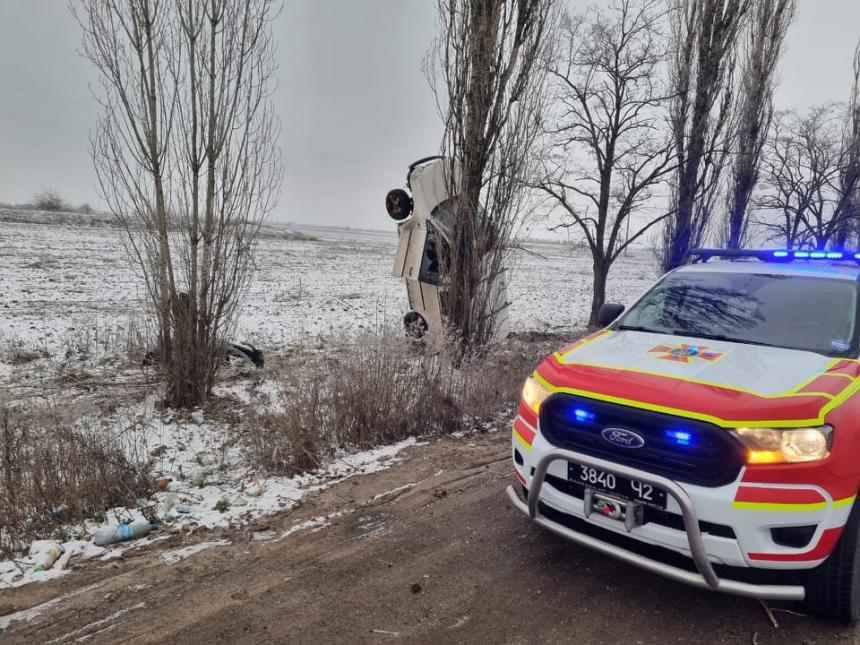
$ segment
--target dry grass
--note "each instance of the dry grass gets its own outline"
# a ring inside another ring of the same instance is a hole
[[[151,487],[144,472],[127,457],[119,438],[106,429],[80,424],[81,410],[73,411],[66,408],[46,407],[24,409],[0,401],[0,548],[8,552],[17,550],[34,538],[52,536],[67,537],[63,523],[90,518],[102,518],[106,509],[118,506],[134,506],[136,500],[149,494]]]
[[[335,339],[321,349],[302,349],[276,376],[280,383],[279,412],[258,413],[244,436],[249,462],[270,472],[291,475],[322,466],[336,449],[360,450],[416,436],[433,436],[482,428],[518,403],[522,382],[544,356],[563,342],[552,336],[516,337],[492,350],[481,360],[457,363],[445,344],[417,345],[395,331],[387,330]]]
[[[3,361],[11,365],[25,365],[50,356],[46,350],[28,346],[20,341],[10,343],[6,349],[0,355]]]
[[[241,445],[242,466],[264,473],[292,475],[324,467],[337,451],[356,451],[413,438],[508,427],[524,379],[542,358],[571,339],[541,334],[519,335],[494,348],[481,360],[455,362],[445,343],[417,344],[403,337],[398,329],[327,339],[317,346],[289,347],[287,356],[266,356],[266,370],[238,375],[250,398],[227,396],[211,400],[205,414],[229,430],[230,445]],[[138,418],[143,401],[158,398],[158,383],[148,381],[148,372],[122,370],[114,361],[102,363],[111,350],[137,351],[139,345],[119,333],[82,334],[68,339],[63,356],[52,357],[31,367],[26,387],[17,384],[0,403],[0,552],[13,553],[37,537],[69,537],[84,518],[101,520],[107,508],[130,506],[150,494],[151,447],[140,442],[145,422]],[[68,508],[57,518],[55,509]]]

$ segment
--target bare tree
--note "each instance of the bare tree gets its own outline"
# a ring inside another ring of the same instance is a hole
[[[546,124],[548,151],[542,155],[541,172],[536,187],[546,194],[553,210],[560,211],[565,221],[559,226],[579,228],[587,243],[593,259],[593,295],[589,324],[597,325],[598,313],[605,300],[606,280],[612,264],[625,249],[666,216],[652,212],[649,204],[655,188],[665,180],[674,167],[672,143],[663,126],[667,102],[661,71],[666,59],[666,38],[660,27],[664,14],[661,0],[617,0],[609,11],[592,8],[584,15],[563,17],[560,29],[560,44],[551,71],[555,109]]]
[[[804,116],[794,112],[782,112],[775,118],[773,130],[763,156],[763,195],[758,201],[759,208],[773,210],[775,215],[761,217],[759,223],[771,233],[773,239],[784,240],[787,248],[804,247],[824,249],[852,214],[842,206],[840,196],[840,179],[843,173],[844,158],[840,132],[842,117],[840,107],[833,103],[813,108]]]
[[[733,130],[731,126],[735,103],[733,75],[736,67],[739,36],[752,0],[672,0],[672,37],[674,54],[670,74],[670,88],[674,97],[670,118],[678,167],[673,181],[672,216],[667,219],[660,256],[662,268],[667,271],[681,265],[687,260],[690,251],[702,241],[715,206]]]
[[[549,44],[548,33],[557,13],[557,0],[437,0],[440,32],[425,61],[425,73],[437,96],[445,126],[443,154],[452,159],[448,181],[449,194],[457,195],[451,233],[450,260],[444,270],[447,294],[443,305],[448,322],[457,333],[464,352],[485,345],[495,334],[499,310],[501,306],[492,287],[502,272],[525,194],[531,153],[539,131],[542,109],[543,67],[540,63]]]
[[[201,403],[210,393],[228,334],[233,327],[237,305],[251,275],[251,260],[261,222],[274,205],[280,188],[280,160],[277,147],[278,123],[268,99],[276,64],[270,26],[280,6],[276,0],[251,0],[242,3],[220,0],[81,0],[70,7],[84,30],[84,53],[100,72],[102,91],[98,98],[104,109],[93,143],[93,155],[102,195],[124,227],[130,254],[141,266],[158,326],[160,359],[167,368],[167,403],[185,407]]]
[[[847,244],[849,236],[853,235],[854,242],[860,242],[860,43],[855,51],[853,65],[854,76],[852,88],[846,111],[843,139],[843,166],[840,178],[840,201],[838,209],[844,215],[840,218],[843,223],[836,232],[834,242],[838,246],[843,247]]]
[[[785,38],[796,12],[796,0],[754,0],[751,18],[746,24],[744,48],[742,55],[739,106],[736,145],[733,156],[732,173],[727,203],[727,216],[725,238],[727,248],[741,248],[747,237],[748,221],[747,213],[753,191],[758,181],[761,155],[773,115],[773,96],[777,81],[777,66],[784,47]]]
[[[38,210],[56,212],[68,209],[69,207],[58,190],[53,187],[49,186],[43,188],[33,196],[32,207]]]

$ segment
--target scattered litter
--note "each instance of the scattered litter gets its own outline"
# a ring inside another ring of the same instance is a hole
[[[129,524],[108,525],[98,528],[93,535],[93,541],[96,546],[103,546],[109,544],[144,537],[154,530],[158,530],[158,525],[143,521],[137,521]]]
[[[168,419],[159,422],[157,439],[151,443],[157,446],[170,446],[162,456],[172,464],[156,472],[157,477],[171,479],[167,490],[156,492],[152,499],[142,500],[143,506],[153,510],[161,523],[172,530],[154,536],[144,508],[116,508],[107,512],[108,524],[99,526],[90,521],[71,531],[98,536],[97,540],[72,540],[59,544],[65,552],[46,570],[35,572],[35,558],[24,557],[0,562],[0,587],[18,587],[32,582],[55,579],[68,573],[67,565],[71,557],[109,561],[122,558],[125,551],[145,546],[169,538],[177,529],[190,533],[238,524],[248,524],[265,515],[290,510],[308,493],[325,489],[349,477],[382,471],[399,461],[398,453],[409,446],[422,445],[412,438],[391,446],[355,454],[335,453],[333,462],[324,469],[290,478],[272,477],[255,482],[234,471],[225,471],[217,476],[209,474],[196,463],[196,456],[208,449],[212,436],[195,426],[173,424]],[[300,530],[320,531],[329,526],[332,518],[354,511],[346,509],[324,517],[314,518],[279,533],[262,533],[256,540],[281,540]],[[133,539],[116,539],[131,530]],[[383,495],[393,495],[408,489],[402,488]],[[173,450],[185,451],[175,460]],[[202,488],[194,487],[195,480],[204,484]],[[190,506],[192,513],[179,512]],[[140,529],[128,529],[137,525]]]
[[[50,569],[63,553],[64,549],[57,541],[51,541],[42,540],[32,542],[29,553],[30,557],[35,557],[35,567],[34,572],[40,572]]]
[[[259,497],[262,493],[264,489],[264,485],[262,485],[256,477],[252,477],[250,483],[246,486],[244,490],[244,494],[251,497]]]
[[[422,587],[420,583],[413,583],[410,588],[411,592],[414,594],[420,593],[422,591]]]
[[[399,636],[399,632],[390,631],[373,629],[370,633],[383,634],[397,636]]]
[[[160,507],[160,511],[163,516],[167,515],[178,502],[179,498],[176,493],[170,492],[172,493],[168,493]]]

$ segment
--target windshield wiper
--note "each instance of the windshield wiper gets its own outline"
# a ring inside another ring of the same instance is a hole
[[[663,334],[667,333],[666,330],[661,330],[648,328],[643,326],[627,325],[619,325],[617,330],[628,331],[636,331],[648,333]]]
[[[692,338],[699,338],[711,340],[715,340],[743,344],[770,347],[779,347],[779,346],[764,342],[737,338],[722,334],[710,334],[687,330],[674,330],[669,333],[676,336],[684,336]]]

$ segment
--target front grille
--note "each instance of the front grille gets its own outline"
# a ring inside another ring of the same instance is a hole
[[[552,396],[542,403],[540,413],[540,429],[545,438],[553,445],[663,476],[675,481],[710,487],[723,486],[735,481],[745,460],[745,452],[742,446],[723,429],[709,423],[572,395],[559,393]],[[637,433],[645,444],[638,448],[624,447],[608,442],[601,433],[608,428],[619,428]]]

